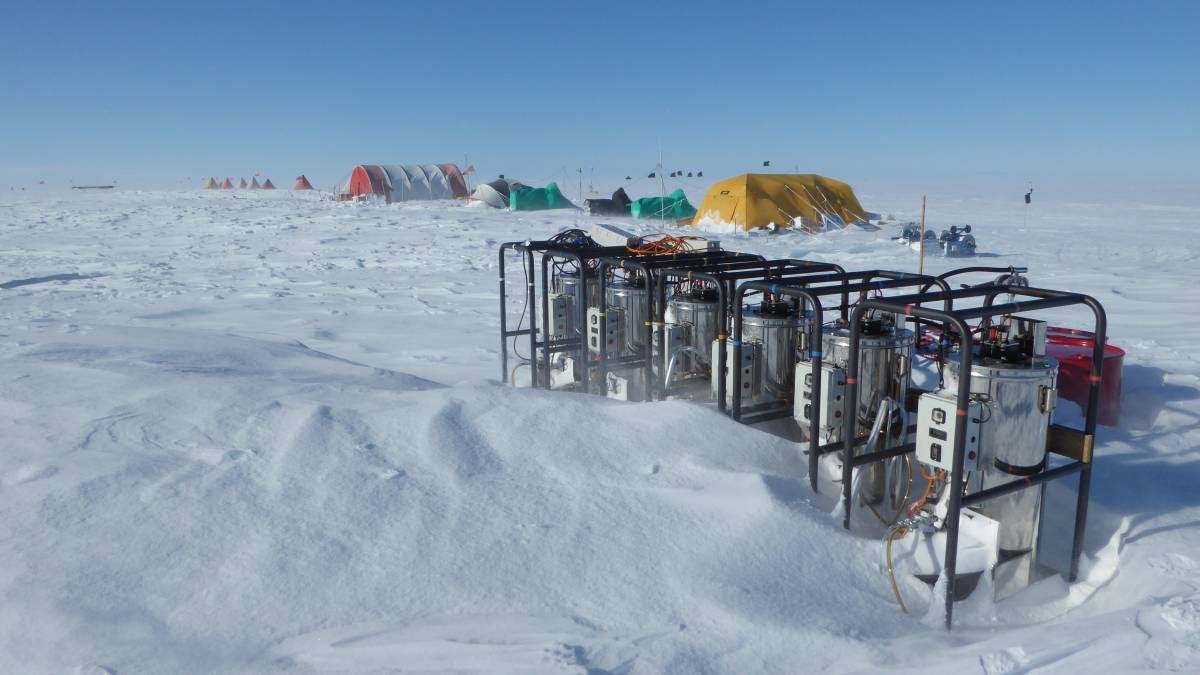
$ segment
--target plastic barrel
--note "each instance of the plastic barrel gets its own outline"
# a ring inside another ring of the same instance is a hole
[[[1092,332],[1052,326],[1047,329],[1047,354],[1057,359],[1060,364],[1057,386],[1059,396],[1076,403],[1086,412],[1089,393],[1093,351],[1095,344],[1095,336]],[[1118,426],[1119,419],[1122,373],[1125,350],[1110,344],[1105,344],[1101,374],[1101,383],[1098,416],[1098,423],[1108,426]]]

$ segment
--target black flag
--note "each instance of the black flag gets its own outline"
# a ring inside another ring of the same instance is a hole
[[[764,161],[762,165],[765,167],[769,167],[770,165],[770,161]]]
[[[704,172],[701,171],[697,172],[697,177],[703,177],[703,173]]]
[[[631,176],[626,176],[625,180],[631,180]]]
[[[652,173],[648,174],[647,178],[654,178],[656,177],[656,173],[654,172],[650,172]]]
[[[1024,198],[1025,204],[1031,204],[1031,197],[1033,190],[1031,187],[1028,192],[1025,194]]]

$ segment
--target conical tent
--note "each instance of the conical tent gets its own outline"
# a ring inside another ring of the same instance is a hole
[[[525,187],[510,191],[509,201],[510,209],[518,211],[575,208],[575,205],[563,196],[555,182],[551,182],[544,188],[537,188]]]
[[[247,188],[248,185],[244,178],[240,179],[239,187],[243,189]]]
[[[810,231],[818,231],[828,226],[843,227],[850,223],[868,220],[867,216],[850,186],[846,183],[815,174],[744,174],[712,184],[698,210],[694,223],[732,224],[744,230],[766,227],[771,224],[800,227]]]
[[[252,177],[251,183],[249,184],[249,188],[252,189],[258,189],[262,186],[257,182],[257,178],[256,177]]]
[[[623,188],[618,188],[609,199],[591,199],[585,200],[585,206],[590,214],[595,215],[630,216],[630,207],[632,202]]]
[[[512,190],[528,187],[518,181],[510,179],[499,179],[486,183],[480,184],[471,194],[471,201],[480,201],[495,208],[508,208],[510,195]]]
[[[314,188],[308,180],[305,175],[302,174],[296,178],[293,188],[294,191],[307,190],[313,190]]]
[[[261,187],[262,189],[267,190],[271,190],[276,189],[269,178],[264,181]]]
[[[224,181],[221,183],[220,187],[223,189],[233,189],[233,184],[230,178],[226,177]]]
[[[219,189],[220,185],[214,177],[210,177],[204,184],[204,189]]]
[[[340,200],[369,195],[382,196],[388,203],[398,201],[467,198],[465,178],[455,164],[427,164],[423,165],[359,165],[354,168],[339,195]]]
[[[665,197],[651,197],[634,200],[630,206],[630,214],[635,218],[656,218],[675,221],[693,218],[698,211],[689,203],[683,190],[678,189]]]

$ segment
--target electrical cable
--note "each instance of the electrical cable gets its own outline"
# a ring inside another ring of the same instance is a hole
[[[627,244],[627,250],[632,253],[642,255],[659,255],[679,253],[697,250],[691,242],[707,240],[702,237],[691,235],[677,236],[661,232],[644,235],[631,239]]]
[[[902,598],[897,582],[892,559],[892,546],[897,533],[907,533],[908,528],[903,527],[893,529],[888,533],[885,549],[886,565],[892,590],[902,613],[907,614],[908,610]]]
[[[528,309],[530,299],[529,276],[528,264],[526,258],[522,255],[522,267],[524,275],[525,300],[518,323],[516,330],[520,332]],[[520,355],[517,347],[520,341],[518,335],[513,335],[513,353],[518,359],[527,363],[531,361],[532,359]]]

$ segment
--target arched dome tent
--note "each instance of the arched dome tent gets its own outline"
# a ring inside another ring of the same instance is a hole
[[[495,208],[509,209],[509,197],[512,190],[528,187],[518,181],[509,179],[499,179],[478,185],[471,195],[471,199],[483,202]]]
[[[339,196],[345,199],[368,195],[380,195],[389,203],[397,201],[467,198],[465,179],[455,164],[427,164],[423,165],[359,165],[353,169]]]
[[[868,220],[867,216],[850,186],[844,182],[814,174],[743,174],[713,184],[698,209],[694,222],[698,224],[731,224],[740,229],[747,230],[766,227],[771,224],[817,231],[830,227],[844,227],[849,224]]]

